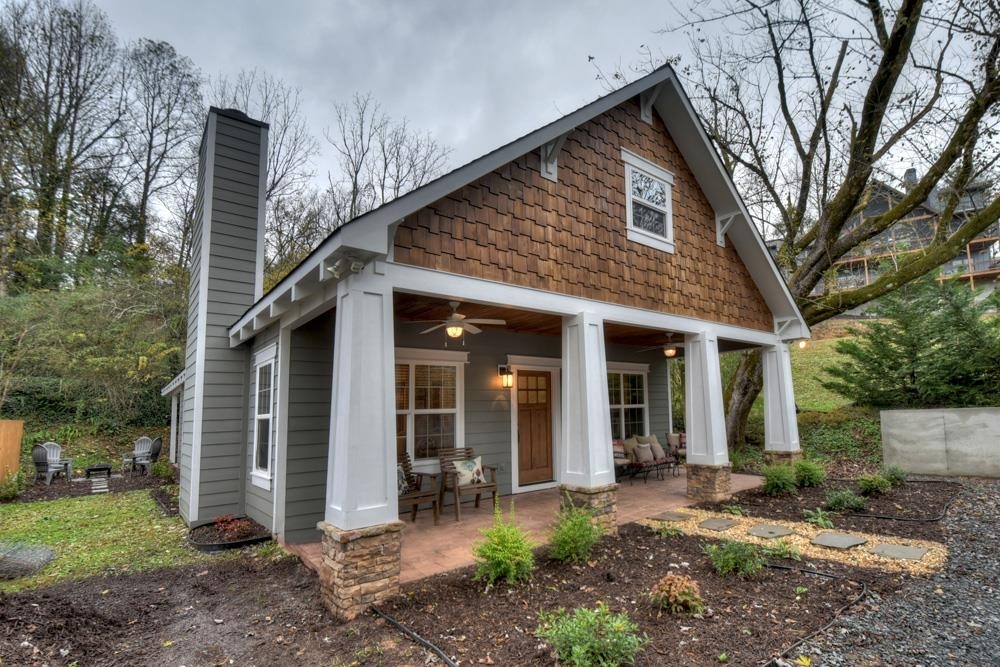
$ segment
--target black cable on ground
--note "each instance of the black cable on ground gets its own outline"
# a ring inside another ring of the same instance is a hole
[[[868,593],[868,588],[865,582],[855,580],[842,576],[804,568],[767,563],[766,567],[779,570],[794,571],[825,578],[850,582],[861,586],[861,591],[857,597],[838,608],[829,622],[808,635],[804,636],[780,653],[776,658],[772,658],[761,664],[761,667],[778,667],[776,660],[785,658],[793,651],[807,641],[828,629],[834,624],[842,613],[850,607],[859,603]]]
[[[372,605],[371,609],[373,613],[389,622],[404,634],[411,639],[434,653],[443,660],[448,667],[460,667],[444,651],[405,626],[391,616]]]

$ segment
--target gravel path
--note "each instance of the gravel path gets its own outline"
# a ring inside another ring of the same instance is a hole
[[[873,593],[866,597],[862,611],[843,615],[828,629],[799,648],[798,652],[811,658],[813,667],[857,667],[875,665],[926,667],[941,665],[1000,665],[1000,539],[996,528],[1000,525],[1000,480],[963,480],[964,488],[950,508],[945,522],[950,552],[944,569],[928,578],[914,579],[896,595],[883,600]]]

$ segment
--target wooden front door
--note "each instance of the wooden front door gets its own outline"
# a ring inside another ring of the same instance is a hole
[[[518,413],[518,455],[519,485],[526,485],[553,480],[552,453],[552,373],[545,371],[519,371],[517,375],[517,385],[516,396]]]

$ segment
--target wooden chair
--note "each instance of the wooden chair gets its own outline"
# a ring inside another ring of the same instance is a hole
[[[442,506],[447,492],[453,493],[455,500],[455,515],[456,521],[460,521],[460,515],[461,495],[475,493],[475,506],[480,508],[480,498],[483,493],[490,492],[492,496],[494,508],[497,501],[496,467],[491,465],[482,465],[483,475],[483,481],[460,484],[456,464],[474,460],[476,456],[472,448],[439,449],[439,458],[442,476],[440,491],[440,499]]]
[[[436,481],[439,475],[434,473],[413,472],[412,465],[408,452],[404,452],[398,460],[398,475],[402,477],[399,483],[399,504],[404,506],[409,505],[411,509],[411,521],[415,522],[418,509],[420,504],[426,502],[431,502],[434,524],[438,526],[440,509],[439,492]],[[424,478],[430,479],[428,486],[424,487]],[[403,487],[405,481],[405,491]]]

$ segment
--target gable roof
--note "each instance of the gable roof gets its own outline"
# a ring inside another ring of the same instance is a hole
[[[709,139],[674,71],[668,64],[651,73],[424,185],[346,223],[334,231],[284,278],[250,308],[229,330],[231,344],[238,345],[275,321],[288,304],[298,300],[296,293],[311,293],[335,274],[357,269],[372,259],[385,256],[390,252],[395,225],[406,217],[520,157],[549,144],[558,145],[562,137],[579,126],[638,95],[644,109],[655,110],[664,123],[716,214],[719,243],[731,242],[751,275],[775,319],[779,333],[784,340],[808,337],[809,330],[718,154]]]

